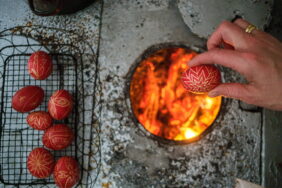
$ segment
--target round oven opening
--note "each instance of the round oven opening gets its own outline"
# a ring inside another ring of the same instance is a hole
[[[204,94],[193,94],[184,89],[181,82],[181,75],[188,67],[187,63],[198,53],[186,47],[168,47],[149,51],[151,52],[144,54],[134,71],[130,83],[130,102],[133,113],[141,125],[148,131],[154,135],[167,140],[191,142],[199,139],[205,132],[209,130],[219,113],[221,105],[222,99],[221,97],[211,98]]]

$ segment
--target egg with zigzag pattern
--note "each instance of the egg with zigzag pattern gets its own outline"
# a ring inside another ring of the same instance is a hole
[[[193,93],[197,93],[201,94],[202,93],[206,93],[210,91],[216,87],[222,82],[221,79],[221,74],[219,70],[213,65],[198,65],[200,66],[195,66],[188,69],[184,72],[181,78],[184,88]]]

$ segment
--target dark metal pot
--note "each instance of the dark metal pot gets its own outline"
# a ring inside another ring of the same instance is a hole
[[[82,9],[94,2],[96,0],[26,0],[28,3],[32,11],[36,14],[42,16],[48,16],[60,14],[70,14]]]

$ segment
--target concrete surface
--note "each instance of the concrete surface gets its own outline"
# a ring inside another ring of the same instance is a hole
[[[240,16],[249,21],[261,29],[268,25],[271,19],[270,13],[272,8],[273,0],[188,0],[179,0],[178,7],[182,15],[184,21],[191,30],[194,33],[201,37],[206,38],[211,34],[222,21],[227,20],[231,21],[236,16]]]

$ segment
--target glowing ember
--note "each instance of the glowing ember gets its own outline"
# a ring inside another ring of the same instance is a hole
[[[132,77],[130,88],[130,98],[133,111],[139,122],[143,125],[145,129],[155,135],[166,139],[180,141],[195,140],[213,123],[220,109],[221,103],[221,97],[214,98],[210,98],[206,95],[199,95],[187,92],[182,85],[181,80],[181,75],[188,67],[186,63],[198,54],[188,49],[182,48],[168,48],[159,50],[152,54],[142,61],[136,69]]]

